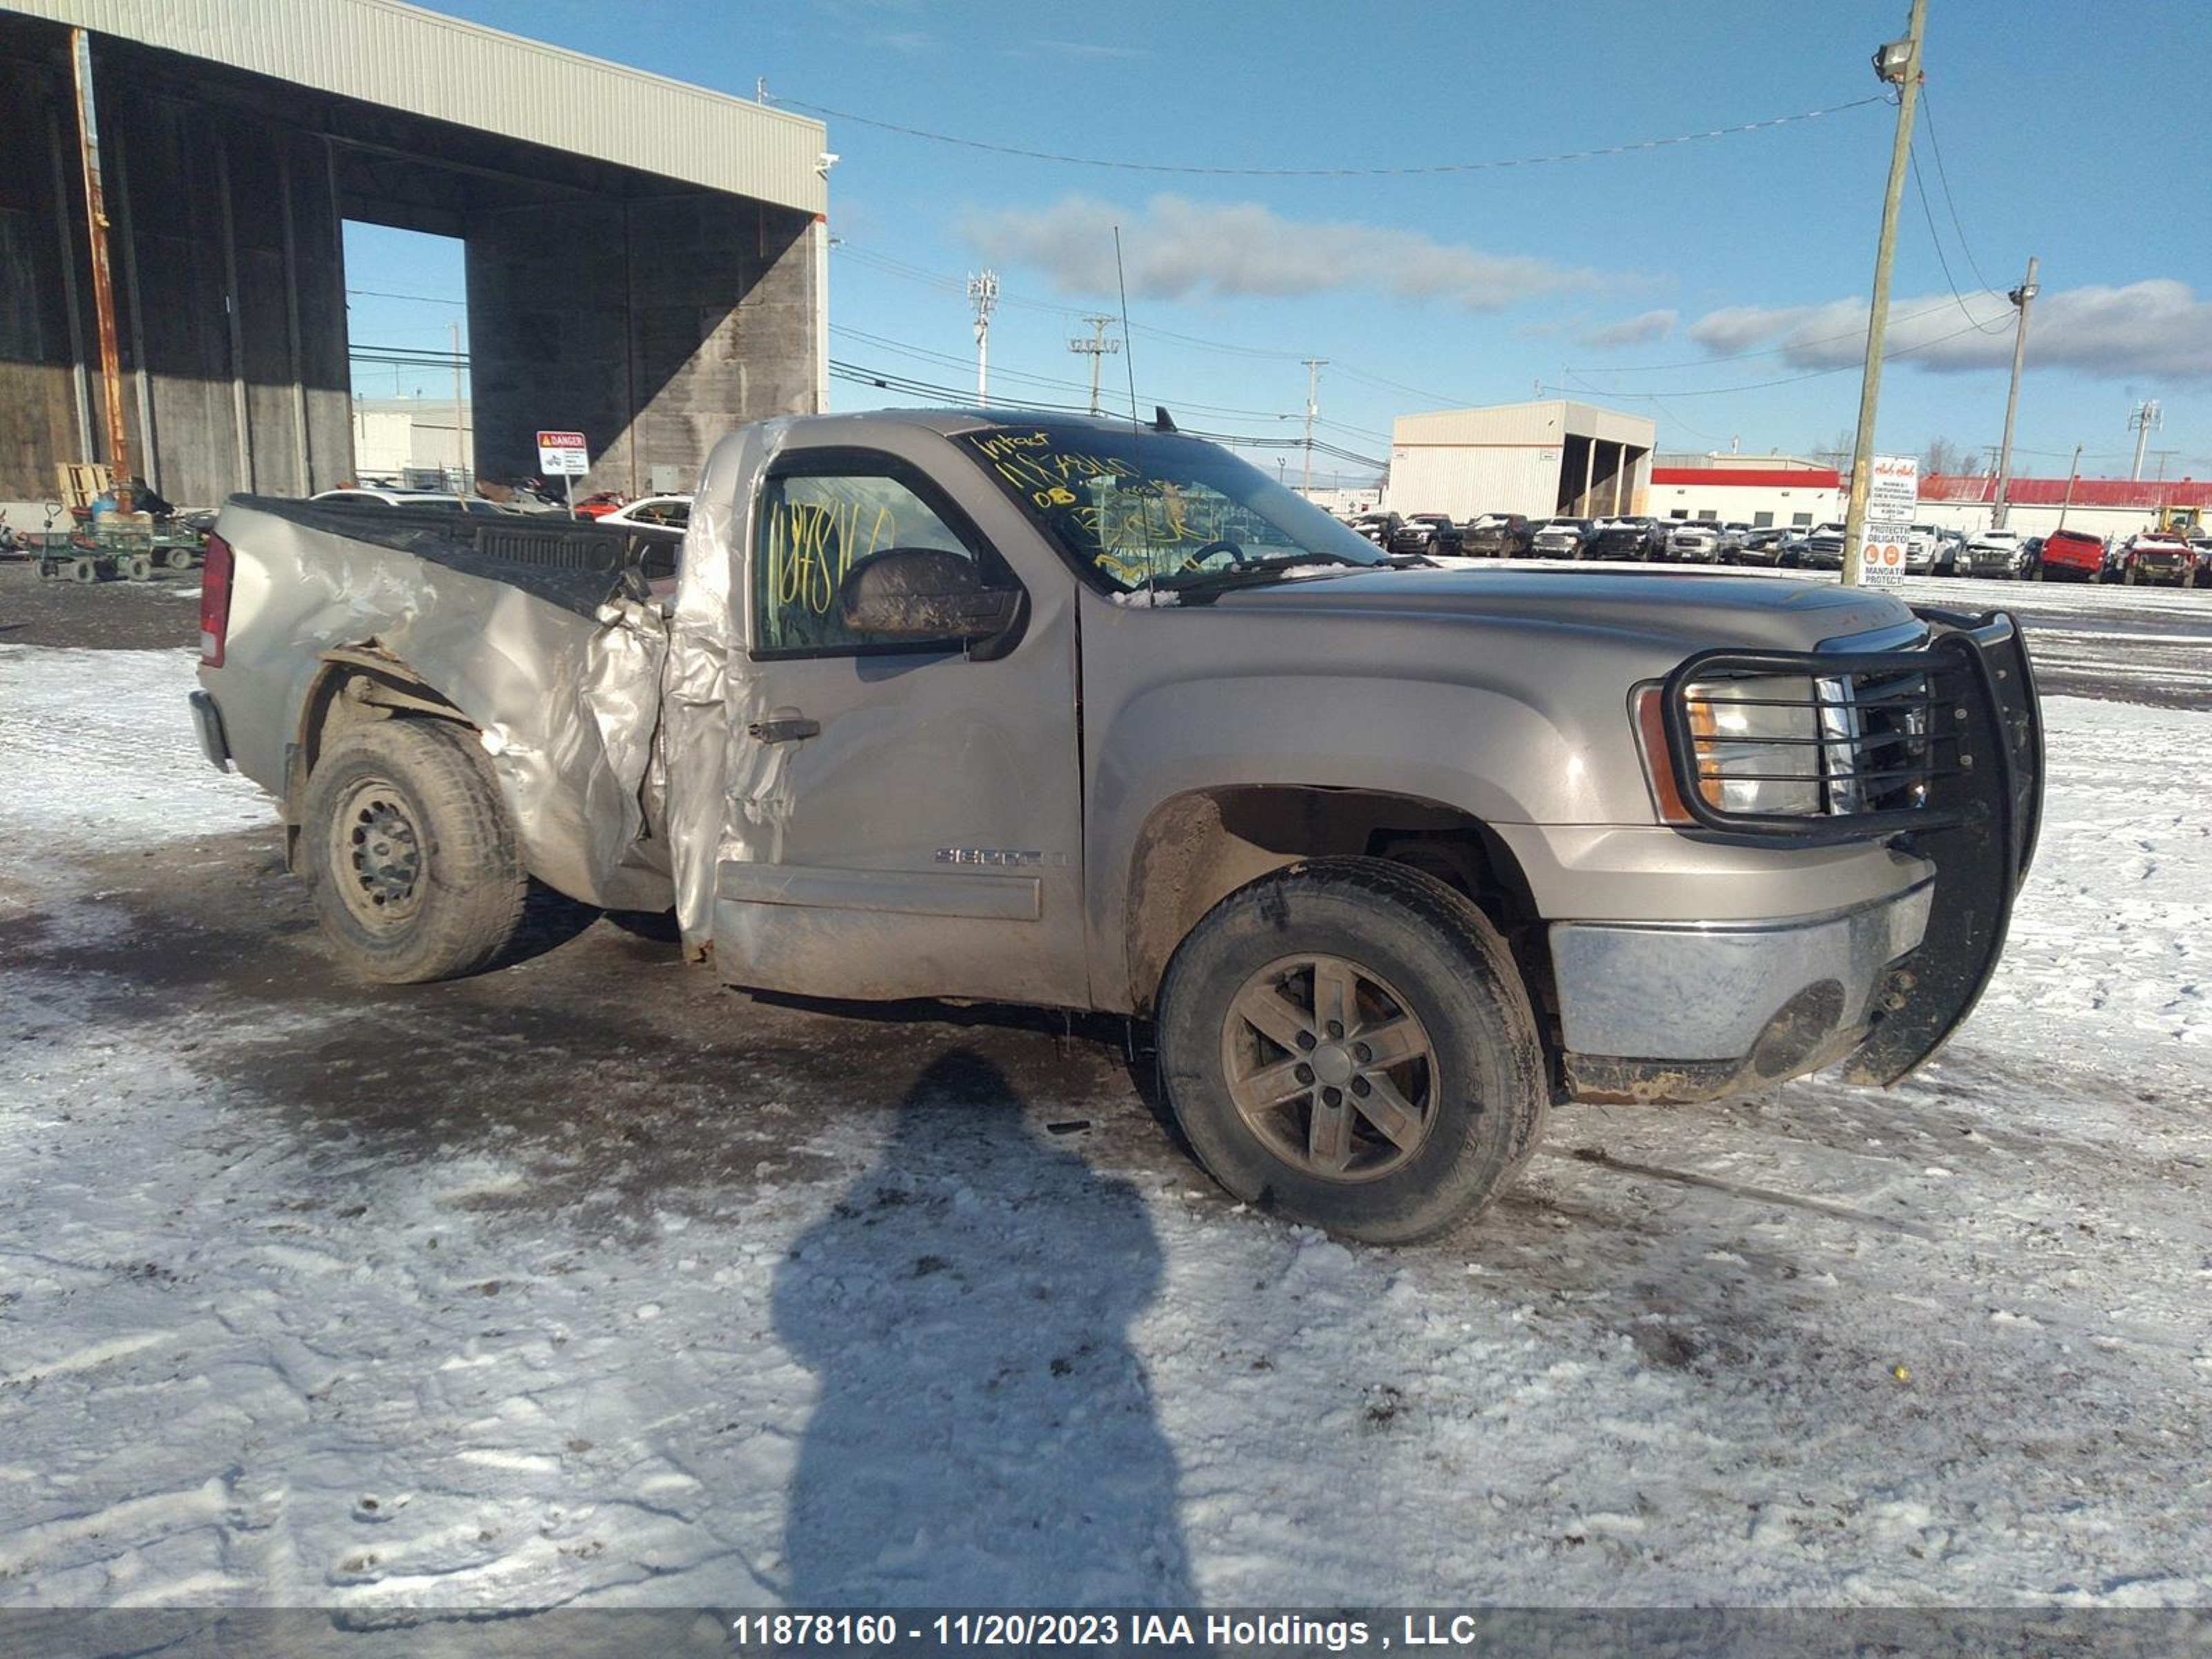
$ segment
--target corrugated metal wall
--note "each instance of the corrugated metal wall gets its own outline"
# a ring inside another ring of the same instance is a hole
[[[1394,452],[1388,499],[1392,508],[1401,513],[1439,512],[1462,520],[1484,512],[1517,512],[1534,517],[1549,516],[1554,509],[1559,482],[1560,449],[1554,447],[1418,447]]]
[[[811,213],[826,210],[827,186],[816,167],[826,134],[821,123],[387,0],[9,0],[9,8],[312,88]]]

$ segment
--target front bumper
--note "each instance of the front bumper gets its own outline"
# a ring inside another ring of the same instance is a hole
[[[1847,1081],[1887,1085],[1928,1060],[1972,1010],[1996,965],[2016,893],[2033,860],[2041,814],[2044,766],[2039,708],[2027,653],[2013,619],[2001,612],[1974,617],[1921,608],[1934,631],[1924,650],[1869,653],[1701,653],[1669,677],[1666,715],[1679,787],[1705,832],[1732,842],[1885,844],[1935,875],[1834,911],[1761,923],[1559,921],[1550,930],[1567,1086],[1582,1098],[1685,1101],[1714,1098],[1843,1062]],[[1919,807],[1797,821],[1723,813],[1698,803],[1697,767],[1683,734],[1685,689],[1698,676],[1745,672],[1925,676],[1930,697],[1924,799]]]
[[[1581,1093],[1638,1095],[1618,1081],[1638,1065],[1715,1082],[1714,1094],[1793,1076],[1840,1058],[1870,1030],[1889,970],[1923,942],[1933,896],[1933,883],[1925,882],[1890,897],[1833,914],[1753,925],[1559,923],[1549,931],[1564,1044]]]

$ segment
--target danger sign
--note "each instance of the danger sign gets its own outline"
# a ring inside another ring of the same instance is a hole
[[[588,471],[588,454],[584,434],[580,432],[540,430],[536,434],[541,473],[548,477],[581,477]]]

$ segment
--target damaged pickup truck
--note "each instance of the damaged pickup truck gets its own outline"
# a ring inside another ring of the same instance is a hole
[[[1168,1099],[1205,1167],[1237,1197],[1352,1237],[1393,1243],[1428,1236],[1490,1200],[1531,1158],[1554,1099],[1698,1102],[1840,1064],[1850,1081],[1889,1084],[1925,1061],[1971,1008],[1995,964],[2037,835],[2042,770],[2039,714],[2026,652],[2009,617],[1911,611],[1890,596],[1796,580],[1681,572],[1436,568],[1391,556],[1225,451],[1156,423],[901,411],[773,420],[740,428],[713,451],[684,540],[647,550],[620,532],[236,497],[208,546],[197,725],[210,759],[236,765],[281,801],[290,854],[341,961],[372,980],[422,982],[497,963],[536,880],[592,906],[675,913],[689,952],[733,985],[838,999],[956,998],[1102,1011],[1151,1021]]]

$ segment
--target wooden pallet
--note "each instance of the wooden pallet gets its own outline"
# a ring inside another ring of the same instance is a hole
[[[108,469],[103,463],[57,463],[56,471],[60,497],[66,507],[88,507],[100,495],[107,492],[112,483]]]

